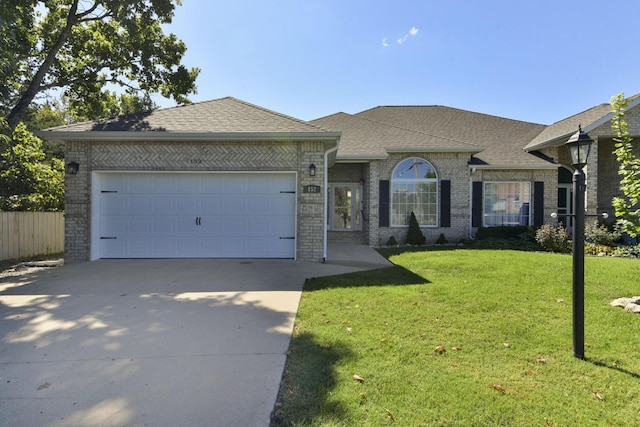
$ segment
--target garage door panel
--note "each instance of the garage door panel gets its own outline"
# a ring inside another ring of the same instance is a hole
[[[100,236],[109,238],[99,240],[99,256],[103,258],[191,257],[274,258],[293,258],[295,254],[295,193],[295,175],[290,173],[231,174],[226,173],[104,173],[99,176],[100,190],[109,192],[100,193],[99,223]]]
[[[212,215],[218,215],[223,213],[224,211],[222,204],[222,200],[221,200],[220,196],[215,197],[211,196],[205,196],[200,198],[200,207],[203,214]]]

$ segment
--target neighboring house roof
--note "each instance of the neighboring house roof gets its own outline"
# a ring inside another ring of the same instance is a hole
[[[314,120],[310,122],[324,128],[342,131],[341,142],[337,155],[337,160],[364,160],[383,159],[387,158],[389,152],[407,151],[418,152],[463,152],[478,153],[484,149],[481,147],[449,138],[430,135],[424,133],[370,120],[354,115],[347,114],[342,112]]]
[[[274,139],[286,137],[333,139],[339,138],[339,133],[329,131],[313,124],[260,107],[231,97],[219,99],[141,113],[51,128],[38,132],[40,136],[46,139],[77,140],[98,139],[102,140],[151,139],[155,140],[162,139],[182,140],[191,139]]]
[[[442,106],[381,106],[356,114],[357,117],[391,125],[404,129],[422,133],[431,137],[455,141],[459,144],[465,144],[485,148],[473,157],[471,165],[482,168],[555,168],[558,164],[524,151],[523,147],[537,135],[545,129],[545,125],[509,119]],[[342,128],[343,133],[347,133],[347,129]]]
[[[545,129],[525,146],[525,151],[532,151],[551,146],[563,144],[567,141],[569,137],[577,131],[580,125],[584,132],[588,132],[611,120],[614,115],[610,103],[603,103],[580,113],[552,124]],[[640,93],[629,98],[631,100],[628,109],[640,104]]]

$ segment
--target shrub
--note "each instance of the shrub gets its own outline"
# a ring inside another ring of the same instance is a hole
[[[394,236],[391,236],[386,243],[386,246],[398,246],[398,243]]]
[[[586,243],[584,249],[585,255],[594,255],[598,256],[600,255],[604,255],[608,256],[613,254],[614,248],[608,245],[603,245],[592,243]]]
[[[406,243],[412,245],[422,245],[426,242],[426,238],[422,232],[419,225],[416,217],[413,211],[411,213],[410,222],[407,235]]]
[[[441,245],[447,244],[448,242],[448,241],[442,232],[439,237],[436,241],[436,244]]]
[[[618,246],[612,249],[612,256],[621,257],[629,257],[640,258],[640,245],[633,246]]]
[[[534,228],[527,226],[500,226],[496,227],[483,227],[479,228],[476,234],[476,240],[493,239],[520,239],[523,234],[533,233]]]
[[[615,229],[611,230],[604,225],[587,224],[585,227],[585,241],[595,245],[608,246],[612,247],[617,245],[617,243],[621,238],[621,233]]]
[[[546,224],[538,229],[536,233],[536,240],[546,251],[554,252],[567,253],[571,251],[571,245],[568,232],[561,224],[557,226]]]

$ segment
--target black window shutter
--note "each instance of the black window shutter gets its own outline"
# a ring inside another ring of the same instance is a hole
[[[451,180],[441,180],[440,185],[441,185],[440,204],[440,227],[451,227]]]
[[[544,221],[544,182],[534,182],[534,188],[533,211],[533,225],[537,227],[543,225]]]
[[[379,180],[379,227],[389,227],[390,221],[390,180]]]
[[[483,182],[472,182],[472,227],[482,227],[483,207]]]

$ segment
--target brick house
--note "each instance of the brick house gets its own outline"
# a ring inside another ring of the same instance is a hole
[[[356,114],[337,113],[308,123],[230,97],[145,113],[59,127],[39,132],[44,139],[66,141],[66,161],[77,164],[78,171],[66,176],[66,225],[65,260],[80,261],[104,258],[171,258],[178,257],[241,258],[292,258],[309,262],[327,259],[327,243],[352,243],[382,246],[393,235],[400,243],[405,239],[409,215],[413,210],[430,244],[443,234],[451,243],[474,235],[478,228],[505,225],[539,225],[552,221],[550,213],[570,210],[571,165],[562,146],[579,125],[596,140],[586,171],[588,178],[588,210],[609,211],[612,197],[617,193],[617,167],[612,152],[613,147],[608,103],[548,126],[439,106],[381,106]],[[626,116],[634,135],[640,135],[640,98],[633,99]]]

